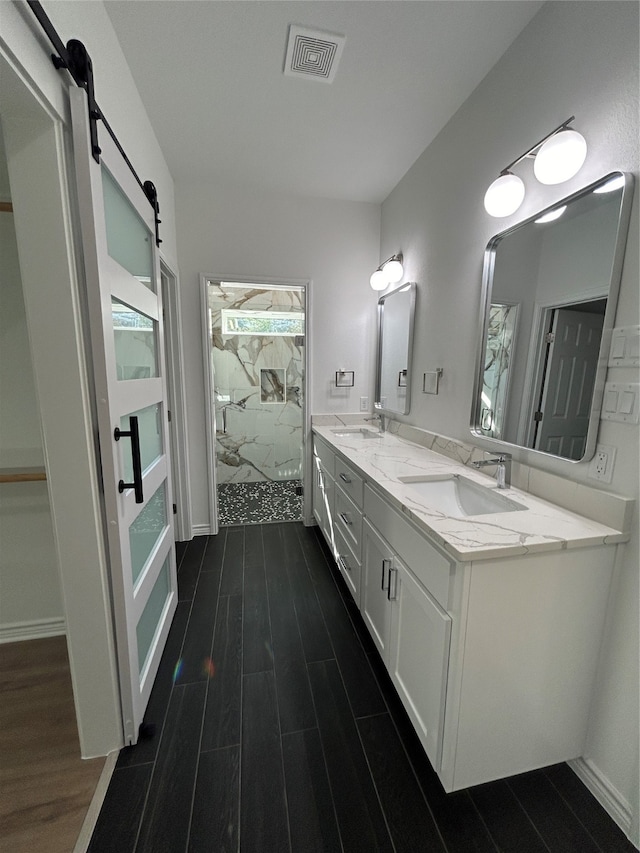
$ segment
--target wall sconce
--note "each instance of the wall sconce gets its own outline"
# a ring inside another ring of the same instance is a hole
[[[403,257],[401,252],[393,255],[381,264],[374,273],[370,276],[370,284],[373,289],[377,291],[385,290],[390,284],[399,282],[402,278],[404,273],[403,266]]]
[[[586,158],[587,146],[584,136],[567,126],[576,118],[572,116],[526,151],[501,171],[500,175],[489,187],[484,198],[484,205],[487,212],[493,217],[503,217],[511,215],[520,207],[525,195],[525,186],[521,178],[511,172],[511,168],[527,157],[534,157],[534,174],[538,181],[546,185],[558,184],[570,179],[580,170]]]

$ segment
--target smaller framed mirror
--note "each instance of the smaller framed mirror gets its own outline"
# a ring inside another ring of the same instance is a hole
[[[408,414],[410,410],[411,368],[416,297],[416,283],[407,283],[380,297],[378,301],[378,351],[376,381],[376,409],[386,412],[398,414]]]
[[[475,435],[574,461],[588,461],[595,449],[629,219],[633,176],[616,171],[491,239],[485,251],[483,279],[483,306],[470,430]]]

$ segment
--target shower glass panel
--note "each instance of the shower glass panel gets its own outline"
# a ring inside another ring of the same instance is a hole
[[[304,396],[305,292],[303,287],[209,281],[207,288],[215,426],[215,452],[219,525],[297,520],[302,518],[302,435]]]

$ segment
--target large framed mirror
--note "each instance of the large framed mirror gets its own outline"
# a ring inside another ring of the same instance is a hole
[[[376,378],[376,394],[375,407],[382,412],[408,414],[410,410],[411,367],[416,296],[416,283],[407,283],[380,297],[378,301],[378,352]]]
[[[590,460],[595,450],[611,336],[614,321],[633,190],[633,176],[616,171],[523,222],[493,237],[485,250],[483,277],[483,305],[470,429],[474,435],[576,461]]]

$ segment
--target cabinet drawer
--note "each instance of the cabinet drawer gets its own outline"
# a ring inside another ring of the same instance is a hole
[[[367,483],[364,490],[364,511],[366,516],[383,537],[406,564],[435,600],[446,610],[449,603],[450,580],[455,562],[444,555],[421,533],[372,489]]]
[[[314,455],[319,458],[323,468],[333,477],[334,475],[334,465],[335,455],[332,449],[316,436],[314,439]]]
[[[362,477],[358,474],[345,462],[340,457],[336,456],[334,478],[336,482],[351,499],[355,502],[358,507],[362,508],[363,502],[363,492],[364,482]]]
[[[357,558],[361,559],[362,514],[360,510],[347,494],[345,494],[340,487],[336,485],[334,496],[334,527],[342,533],[352,549]]]
[[[361,566],[361,562],[355,555],[351,547],[340,529],[336,525],[335,536],[335,551],[338,567],[353,596],[356,603],[359,604],[360,592]]]

